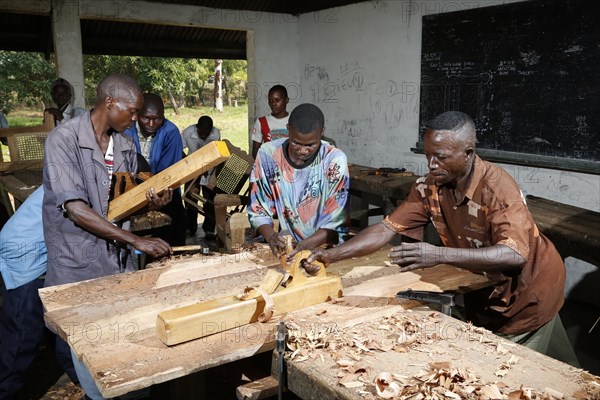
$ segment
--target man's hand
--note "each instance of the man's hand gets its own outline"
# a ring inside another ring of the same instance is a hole
[[[320,266],[314,263],[315,261],[319,261],[326,267],[329,265],[332,259],[332,252],[336,251],[336,247],[329,249],[315,249],[311,251],[311,254],[301,265],[309,275],[314,275],[320,270]]]
[[[287,248],[287,244],[285,238],[277,232],[273,232],[268,239],[268,244],[273,254],[278,258],[285,254]]]
[[[173,189],[169,188],[165,189],[159,194],[157,194],[154,188],[150,188],[146,193],[146,198],[148,201],[148,210],[153,211],[160,209],[166,205],[171,202]]]
[[[441,263],[440,256],[441,256],[440,249],[442,248],[423,242],[416,243],[403,243],[400,245],[392,248],[389,255],[392,263],[399,265],[401,268],[401,272],[407,272],[415,269],[431,267]]]
[[[173,252],[169,244],[160,238],[140,237],[133,244],[134,248],[152,257],[156,258],[172,254]]]

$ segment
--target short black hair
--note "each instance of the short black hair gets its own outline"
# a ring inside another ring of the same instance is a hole
[[[99,103],[103,101],[109,96],[117,100],[128,102],[134,102],[137,96],[141,96],[141,91],[135,79],[129,76],[121,74],[113,74],[104,78],[97,87],[96,103]]]
[[[455,131],[460,130],[464,125],[469,124],[474,125],[473,121],[470,116],[462,112],[458,111],[448,111],[441,114],[436,117],[429,123],[428,128],[434,130],[444,130]]]
[[[288,124],[299,133],[304,134],[310,133],[316,130],[324,128],[324,116],[321,110],[316,105],[308,103],[304,103],[297,106],[291,113],[289,117]]]
[[[465,143],[475,146],[476,142],[476,128],[473,119],[468,115],[459,111],[448,111],[436,116],[429,124],[427,129],[435,131],[444,130],[457,133],[457,137]]]
[[[269,94],[277,91],[281,92],[284,97],[287,98],[288,98],[288,93],[286,88],[285,87],[285,86],[278,84],[279,85],[275,85],[269,89]]]
[[[202,116],[198,119],[197,126],[198,131],[203,131],[201,132],[209,133],[212,131],[213,127],[213,121],[211,117],[204,115],[206,116]]]

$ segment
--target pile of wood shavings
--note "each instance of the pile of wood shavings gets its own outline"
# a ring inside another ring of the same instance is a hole
[[[385,373],[388,381],[380,380],[371,366],[363,360],[364,355],[392,351],[403,353],[418,351],[429,353],[433,358],[436,346],[426,346],[443,339],[443,334],[433,329],[423,329],[424,325],[438,322],[437,313],[422,315],[406,312],[383,318],[376,325],[376,332],[371,328],[360,327],[341,329],[335,324],[317,324],[306,326],[296,322],[288,322],[288,346],[292,353],[289,358],[297,362],[320,359],[324,362],[324,353],[332,358],[339,370],[337,374],[338,384],[348,388],[355,388],[364,399],[375,399],[379,398],[405,400],[446,399],[471,399],[546,400],[565,398],[563,394],[547,388],[544,393],[523,386],[516,390],[508,388],[503,382],[485,382],[470,369],[453,367],[448,361],[429,363],[429,370],[422,370],[412,376]],[[495,375],[502,378],[519,361],[519,357],[512,355],[507,348],[499,343],[498,338],[489,331],[469,324],[460,324],[455,327],[469,340],[486,345],[503,360]],[[591,391],[587,390],[585,395],[590,396]]]
[[[69,382],[64,385],[57,384],[49,389],[44,396],[41,397],[41,400],[77,400],[81,399],[84,393],[80,386],[76,385],[71,382]]]

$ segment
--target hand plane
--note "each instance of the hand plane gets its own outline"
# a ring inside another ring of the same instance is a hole
[[[340,277],[327,273],[325,267],[321,265],[318,273],[310,277],[302,267],[312,252],[306,250],[297,253],[289,264],[285,266],[285,272],[270,268],[258,287],[245,288],[243,293],[233,296],[225,297],[160,312],[157,317],[157,335],[165,344],[170,346],[258,321],[265,322],[269,320],[271,312],[280,315],[295,310],[327,301],[342,296],[342,286]]]

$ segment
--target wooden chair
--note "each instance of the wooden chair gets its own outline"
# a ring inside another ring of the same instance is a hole
[[[223,140],[227,145],[231,156],[226,162],[214,168],[209,179],[207,187],[215,193],[213,202],[192,190],[197,186],[199,177],[194,180],[187,187],[183,197],[185,203],[197,209],[204,218],[214,218],[205,211],[206,204],[214,205],[215,213],[214,217],[216,225],[217,236],[221,245],[228,251],[234,247],[243,243],[243,235],[239,231],[250,227],[243,223],[243,218],[237,216],[232,219],[232,215],[243,213],[248,202],[248,194],[249,188],[248,181],[254,161],[246,152],[235,146],[229,140]]]
[[[7,143],[10,160],[5,160],[0,150],[0,205],[9,217],[14,211],[9,195],[13,197],[16,208],[42,183],[42,172],[45,140],[49,133],[55,126],[53,115],[45,112],[44,119],[44,124],[36,126],[0,129],[0,137],[3,143]]]
[[[0,151],[0,170],[5,171],[18,164],[32,164],[42,169],[43,164],[44,146],[45,140],[48,134],[55,126],[52,114],[44,112],[44,124],[36,126],[0,129],[0,137],[6,138],[8,144],[10,160],[4,160]]]

